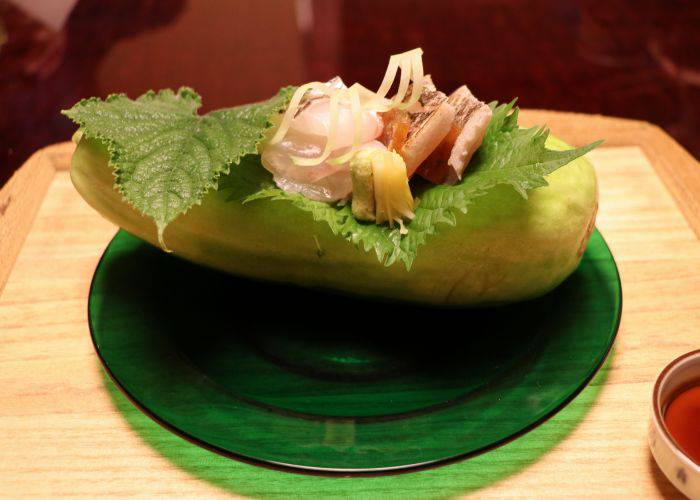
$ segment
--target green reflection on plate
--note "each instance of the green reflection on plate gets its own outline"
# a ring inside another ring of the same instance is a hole
[[[193,441],[226,454],[264,462],[316,469],[367,471],[409,467],[472,454],[491,448],[527,431],[558,410],[580,391],[599,368],[615,337],[621,309],[621,291],[615,263],[600,234],[596,230],[577,272],[555,291],[537,301],[491,309],[442,309],[376,301],[238,278],[195,266],[160,251],[121,231],[110,244],[96,272],[90,296],[90,323],[97,351],[111,376],[136,404],[166,426]]]

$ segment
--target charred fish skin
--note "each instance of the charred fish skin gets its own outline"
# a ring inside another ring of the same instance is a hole
[[[455,109],[448,101],[447,96],[436,89],[429,75],[426,75],[422,92],[419,102],[421,106],[419,111],[413,112],[409,111],[411,122],[406,140],[400,152],[405,161],[409,178],[418,167],[438,146],[448,134],[455,119]]]
[[[454,125],[459,130],[450,153],[448,164],[451,168],[448,172],[446,181],[452,185],[460,180],[467,165],[476,151],[481,145],[492,116],[492,110],[487,104],[477,99],[465,85],[456,90],[449,96],[448,101],[454,108],[456,112]]]
[[[454,91],[448,98],[448,102],[454,107],[456,112],[455,119],[455,125],[461,128],[465,126],[470,116],[479,106],[484,104],[473,95],[465,84]]]

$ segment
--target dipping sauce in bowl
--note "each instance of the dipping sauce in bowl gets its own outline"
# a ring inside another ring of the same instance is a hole
[[[684,390],[672,399],[666,410],[664,417],[666,427],[674,440],[687,456],[700,465],[700,381],[698,381],[698,385]]]
[[[652,407],[648,436],[651,452],[659,467],[672,484],[688,497],[694,499],[700,499],[700,349],[680,356],[667,365],[660,374],[653,388]]]

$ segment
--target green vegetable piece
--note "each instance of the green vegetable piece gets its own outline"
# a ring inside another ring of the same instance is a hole
[[[352,213],[356,219],[366,221],[375,221],[375,202],[373,180],[373,168],[371,158],[367,150],[360,150],[350,162],[350,170],[352,181],[353,192],[352,201]]]
[[[82,101],[65,113],[83,129],[85,137],[102,141],[109,149],[109,162],[116,176],[116,187],[128,203],[155,222],[159,243],[163,245],[163,231],[167,225],[192,207],[206,200],[206,193],[217,189],[219,176],[229,173],[231,165],[238,165],[243,157],[254,155],[272,124],[271,118],[286,107],[294,89],[286,88],[268,101],[216,111],[203,116],[196,115],[201,100],[193,90],[184,88],[175,93],[169,90],[148,93],[133,101],[122,95],[110,96],[104,101],[95,98]],[[388,266],[401,261],[407,269],[411,269],[420,248],[434,234],[456,224],[459,214],[465,213],[477,199],[500,187],[508,187],[527,200],[530,190],[548,185],[547,176],[598,146],[599,142],[575,149],[553,150],[546,147],[548,131],[543,128],[520,129],[517,124],[518,111],[513,102],[497,106],[492,102],[493,116],[481,147],[472,159],[467,173],[458,184],[415,187],[413,195],[421,201],[415,209],[415,217],[405,225],[405,235],[396,227],[362,223],[354,216],[350,204],[334,205],[308,199],[298,194],[286,193],[269,182],[249,182],[245,179],[257,178],[255,161],[244,176],[230,178],[235,193],[248,201],[268,199],[286,201],[293,207],[309,213],[311,220],[328,225],[331,233],[375,254],[380,263]],[[261,165],[259,175],[266,175]]]
[[[163,233],[168,224],[195,205],[200,204],[206,193],[217,188],[219,176],[228,173],[231,166],[239,163],[243,156],[256,153],[258,145],[271,125],[270,116],[285,108],[293,92],[293,88],[285,88],[268,101],[219,110],[203,116],[196,114],[201,104],[201,97],[191,89],[183,87],[176,92],[166,89],[157,93],[149,92],[133,101],[123,94],[111,95],[104,101],[96,98],[83,100],[63,113],[79,125],[85,136],[103,141],[109,150],[109,162],[114,170],[116,181],[115,186],[132,206],[155,222],[160,244],[165,247]]]
[[[168,230],[168,243],[175,254],[190,261],[242,276],[337,290],[369,296],[436,304],[471,306],[518,301],[540,296],[555,287],[576,269],[594,224],[597,202],[596,176],[587,158],[579,158],[547,176],[548,186],[531,190],[526,200],[508,185],[501,185],[474,199],[467,214],[457,213],[453,224],[441,227],[439,236],[430,240],[408,272],[402,264],[386,267],[371,254],[359,250],[332,231],[338,219],[323,220],[323,216],[344,217],[354,228],[357,223],[351,213],[349,204],[329,211],[327,204],[297,196],[284,203],[268,198],[251,203],[242,203],[249,193],[270,187],[271,177],[256,161],[256,156],[250,156],[221,180],[221,189],[207,194],[202,203],[174,221]],[[121,198],[113,186],[113,177],[106,150],[98,141],[83,137],[73,156],[71,177],[76,188],[86,201],[104,216],[130,233],[153,244],[158,245],[155,227]],[[567,145],[549,136],[547,147],[566,150]],[[374,224],[360,224],[380,235],[388,234]],[[319,207],[318,213],[304,211],[313,206]],[[240,186],[235,191],[223,186]]]

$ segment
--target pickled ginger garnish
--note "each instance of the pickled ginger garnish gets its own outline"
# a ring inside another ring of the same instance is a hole
[[[340,108],[350,108],[355,129],[353,143],[349,151],[342,155],[331,160],[331,164],[341,164],[349,161],[361,145],[362,112],[385,112],[396,108],[405,109],[415,104],[421,95],[424,83],[422,56],[422,49],[418,48],[407,52],[391,56],[383,79],[377,92],[373,92],[358,83],[353,84],[350,88],[341,88],[320,82],[310,82],[300,86],[295,92],[276,131],[269,142],[271,146],[282,141],[288,132],[306,94],[311,91],[330,97],[329,116],[330,124],[324,150],[319,156],[311,158],[291,156],[293,163],[300,166],[312,166],[321,164],[331,156],[337,145],[337,125]],[[400,76],[397,94],[391,99],[386,98],[400,70]],[[411,97],[406,101],[406,95],[412,82]]]
[[[409,186],[406,166],[402,158],[398,153],[381,149],[372,149],[366,148],[361,150],[350,160],[350,167],[353,178],[353,214],[361,220],[373,220],[380,224],[387,222],[391,228],[395,224],[399,224],[401,234],[405,234],[407,230],[404,225],[404,220],[414,219],[414,202]]]
[[[422,58],[422,49],[414,49],[419,51],[417,56],[412,57],[411,67],[413,84],[411,96],[408,101],[399,105],[399,109],[407,109],[417,103],[422,93],[424,85],[424,74]]]
[[[401,229],[401,235],[407,232],[403,223],[404,219],[414,219],[414,201],[409,186],[406,166],[403,159],[398,153],[391,151],[380,151],[373,154],[373,174],[375,198],[375,217],[378,224],[388,222],[390,227],[393,227],[394,223],[398,223]]]
[[[421,94],[423,86],[423,80],[422,49],[418,48],[400,54],[392,55],[380,87],[376,93],[368,92],[373,95],[367,105],[367,109],[379,112],[385,112],[398,107],[404,109],[411,106],[417,102]],[[399,68],[401,72],[398,94],[391,100],[385,99],[394,82]],[[413,90],[411,95],[411,99],[407,102],[403,103],[410,79],[413,81]]]

